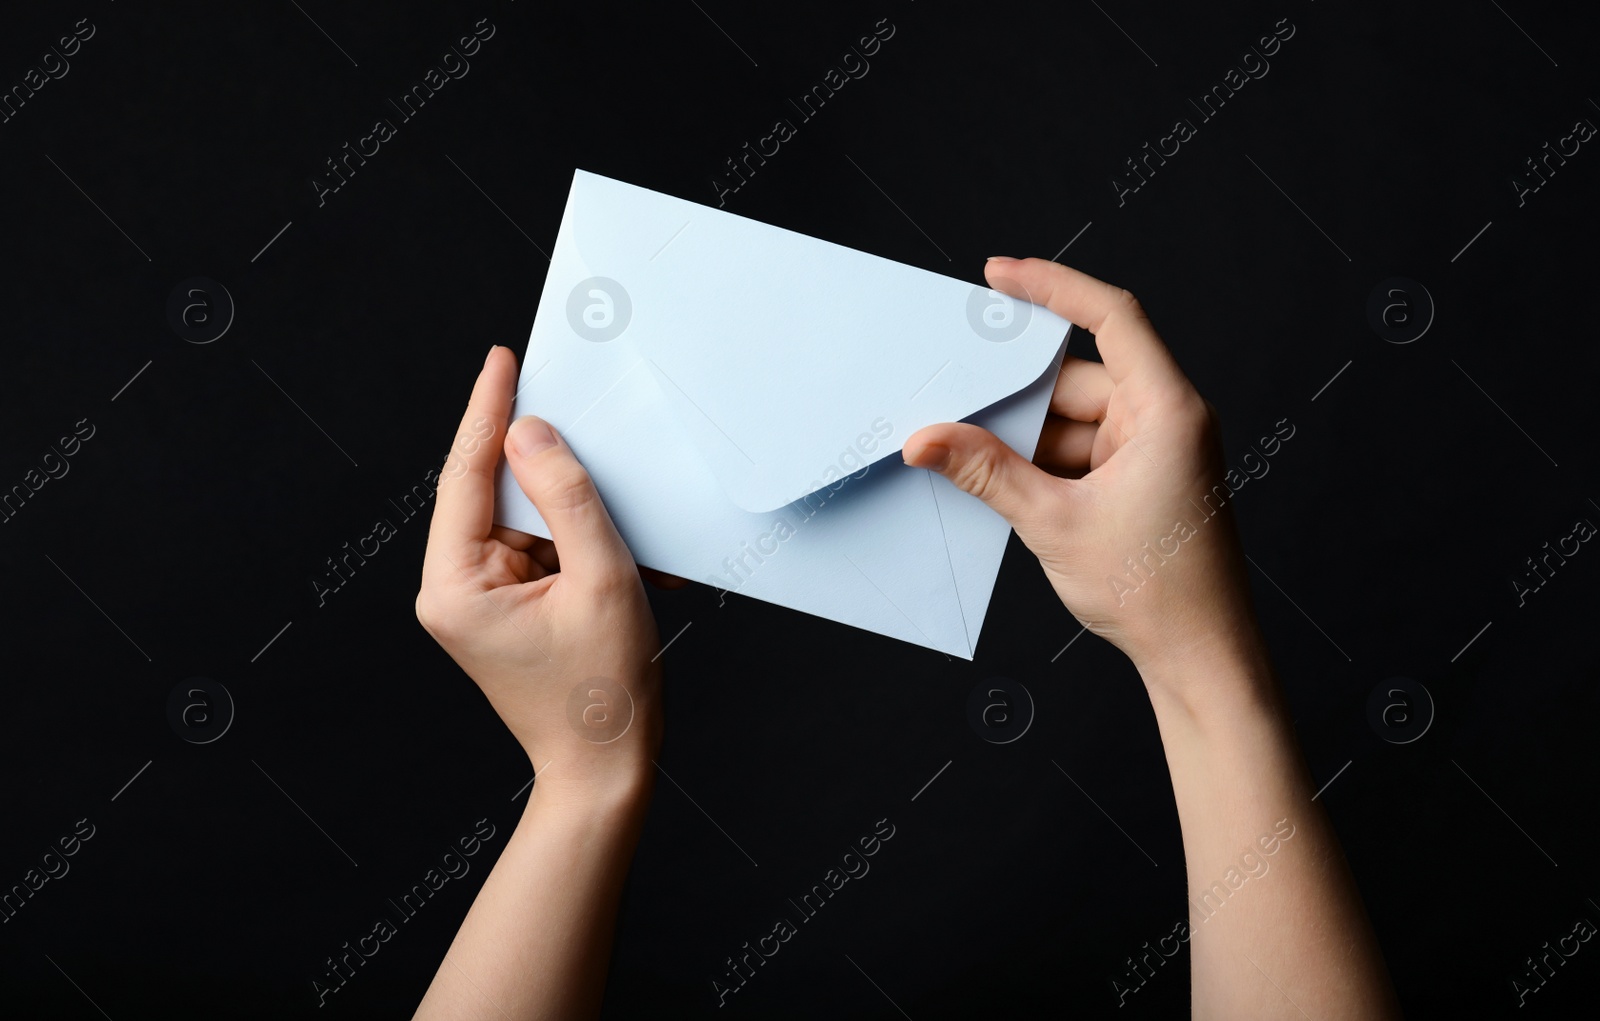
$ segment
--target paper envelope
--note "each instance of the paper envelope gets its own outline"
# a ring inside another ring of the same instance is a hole
[[[638,564],[971,660],[1010,532],[1003,518],[935,473],[906,467],[898,452],[908,435],[928,424],[965,419],[990,430],[1025,457],[1033,456],[1071,324],[1045,309],[988,289],[579,170],[570,192],[522,366],[513,415],[536,414],[555,425],[586,467]],[[549,538],[544,522],[502,463],[497,488],[497,523]]]

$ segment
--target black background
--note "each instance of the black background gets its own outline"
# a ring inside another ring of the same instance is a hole
[[[0,131],[5,255],[0,484],[8,492],[79,419],[95,434],[0,530],[5,605],[1,886],[9,888],[80,818],[96,827],[70,864],[0,929],[0,983],[8,1017],[405,1016],[414,1006],[524,803],[530,765],[474,687],[412,616],[427,523],[417,517],[320,607],[310,580],[443,457],[488,346],[525,347],[546,257],[575,167],[715,205],[714,177],[883,18],[895,34],[725,205],[730,211],[974,282],[986,255],[1056,255],[1138,294],[1197,385],[1222,411],[1230,465],[1283,418],[1296,433],[1235,501],[1261,615],[1314,773],[1352,863],[1411,1016],[1515,1016],[1528,955],[1600,915],[1596,872],[1594,594],[1600,556],[1587,545],[1520,607],[1510,579],[1583,517],[1597,523],[1593,239],[1600,158],[1588,143],[1520,206],[1510,177],[1595,107],[1595,24],[1548,0],[1427,5],[1348,3],[946,5],[888,0],[876,5],[602,4],[217,4],[84,1],[7,10],[0,77],[8,89],[80,17],[96,34]],[[699,586],[652,596],[669,653],[665,768],[624,899],[607,1015],[769,1017],[1174,1016],[1187,1010],[1187,950],[1118,1007],[1127,957],[1187,916],[1180,835],[1154,720],[1136,674],[1112,647],[1079,631],[1013,539],[974,664]],[[309,180],[483,17],[496,27],[464,78],[451,82],[321,208]],[[896,827],[878,856],[719,1010],[711,982],[880,818]],[[319,1009],[312,981],[481,818],[498,828],[484,851]],[[169,691],[195,675],[226,684],[237,706],[230,730],[209,745],[182,741],[165,717]],[[168,323],[168,294],[194,275],[220,281],[238,305],[232,328],[214,344],[189,344]],[[968,723],[968,694],[996,676],[1026,684],[1037,714],[1020,741],[993,745]],[[1421,340],[1392,345],[1368,325],[1368,295],[1393,275],[1425,286],[1437,315]],[[1426,684],[1437,712],[1421,739],[1396,745],[1368,721],[1368,693],[1398,675]],[[1528,1016],[1587,1016],[1600,999],[1600,944],[1588,943],[1522,1008]],[[1266,73],[1202,124],[1190,104],[1282,19],[1295,26]],[[1182,116],[1200,131],[1120,207],[1110,177]]]

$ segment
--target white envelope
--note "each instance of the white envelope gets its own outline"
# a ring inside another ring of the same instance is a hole
[[[971,660],[1010,531],[1001,516],[930,471],[905,467],[898,451],[909,434],[931,423],[968,420],[993,432],[1027,458],[1033,455],[1071,324],[1047,310],[988,289],[579,170],[572,185],[522,366],[514,415],[536,414],[555,425],[589,471],[619,530],[639,564]],[[503,463],[497,485],[497,523],[549,538],[543,522]]]

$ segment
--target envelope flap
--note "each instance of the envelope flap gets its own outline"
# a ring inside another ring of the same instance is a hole
[[[569,282],[568,321],[584,341],[617,345],[650,371],[677,421],[733,501],[750,512],[775,510],[895,453],[912,432],[932,423],[961,420],[1028,386],[1048,367],[1070,325],[1048,310],[997,292],[705,206],[578,171],[564,222],[579,225],[557,243],[574,245],[587,278]]]

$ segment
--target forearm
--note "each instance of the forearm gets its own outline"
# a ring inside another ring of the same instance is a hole
[[[1383,960],[1336,836],[1321,806],[1311,800],[1315,792],[1262,644],[1251,629],[1140,667],[1155,709],[1171,773],[1184,841],[1189,898],[1194,1018],[1301,1018],[1302,1011],[1319,1018],[1381,1019],[1399,1016]]]
[[[536,781],[520,822],[472,906],[415,1015],[418,1020],[500,1017],[523,1021],[593,1017],[599,1013],[620,891],[641,829],[652,778],[647,773],[623,790],[593,797]]]

